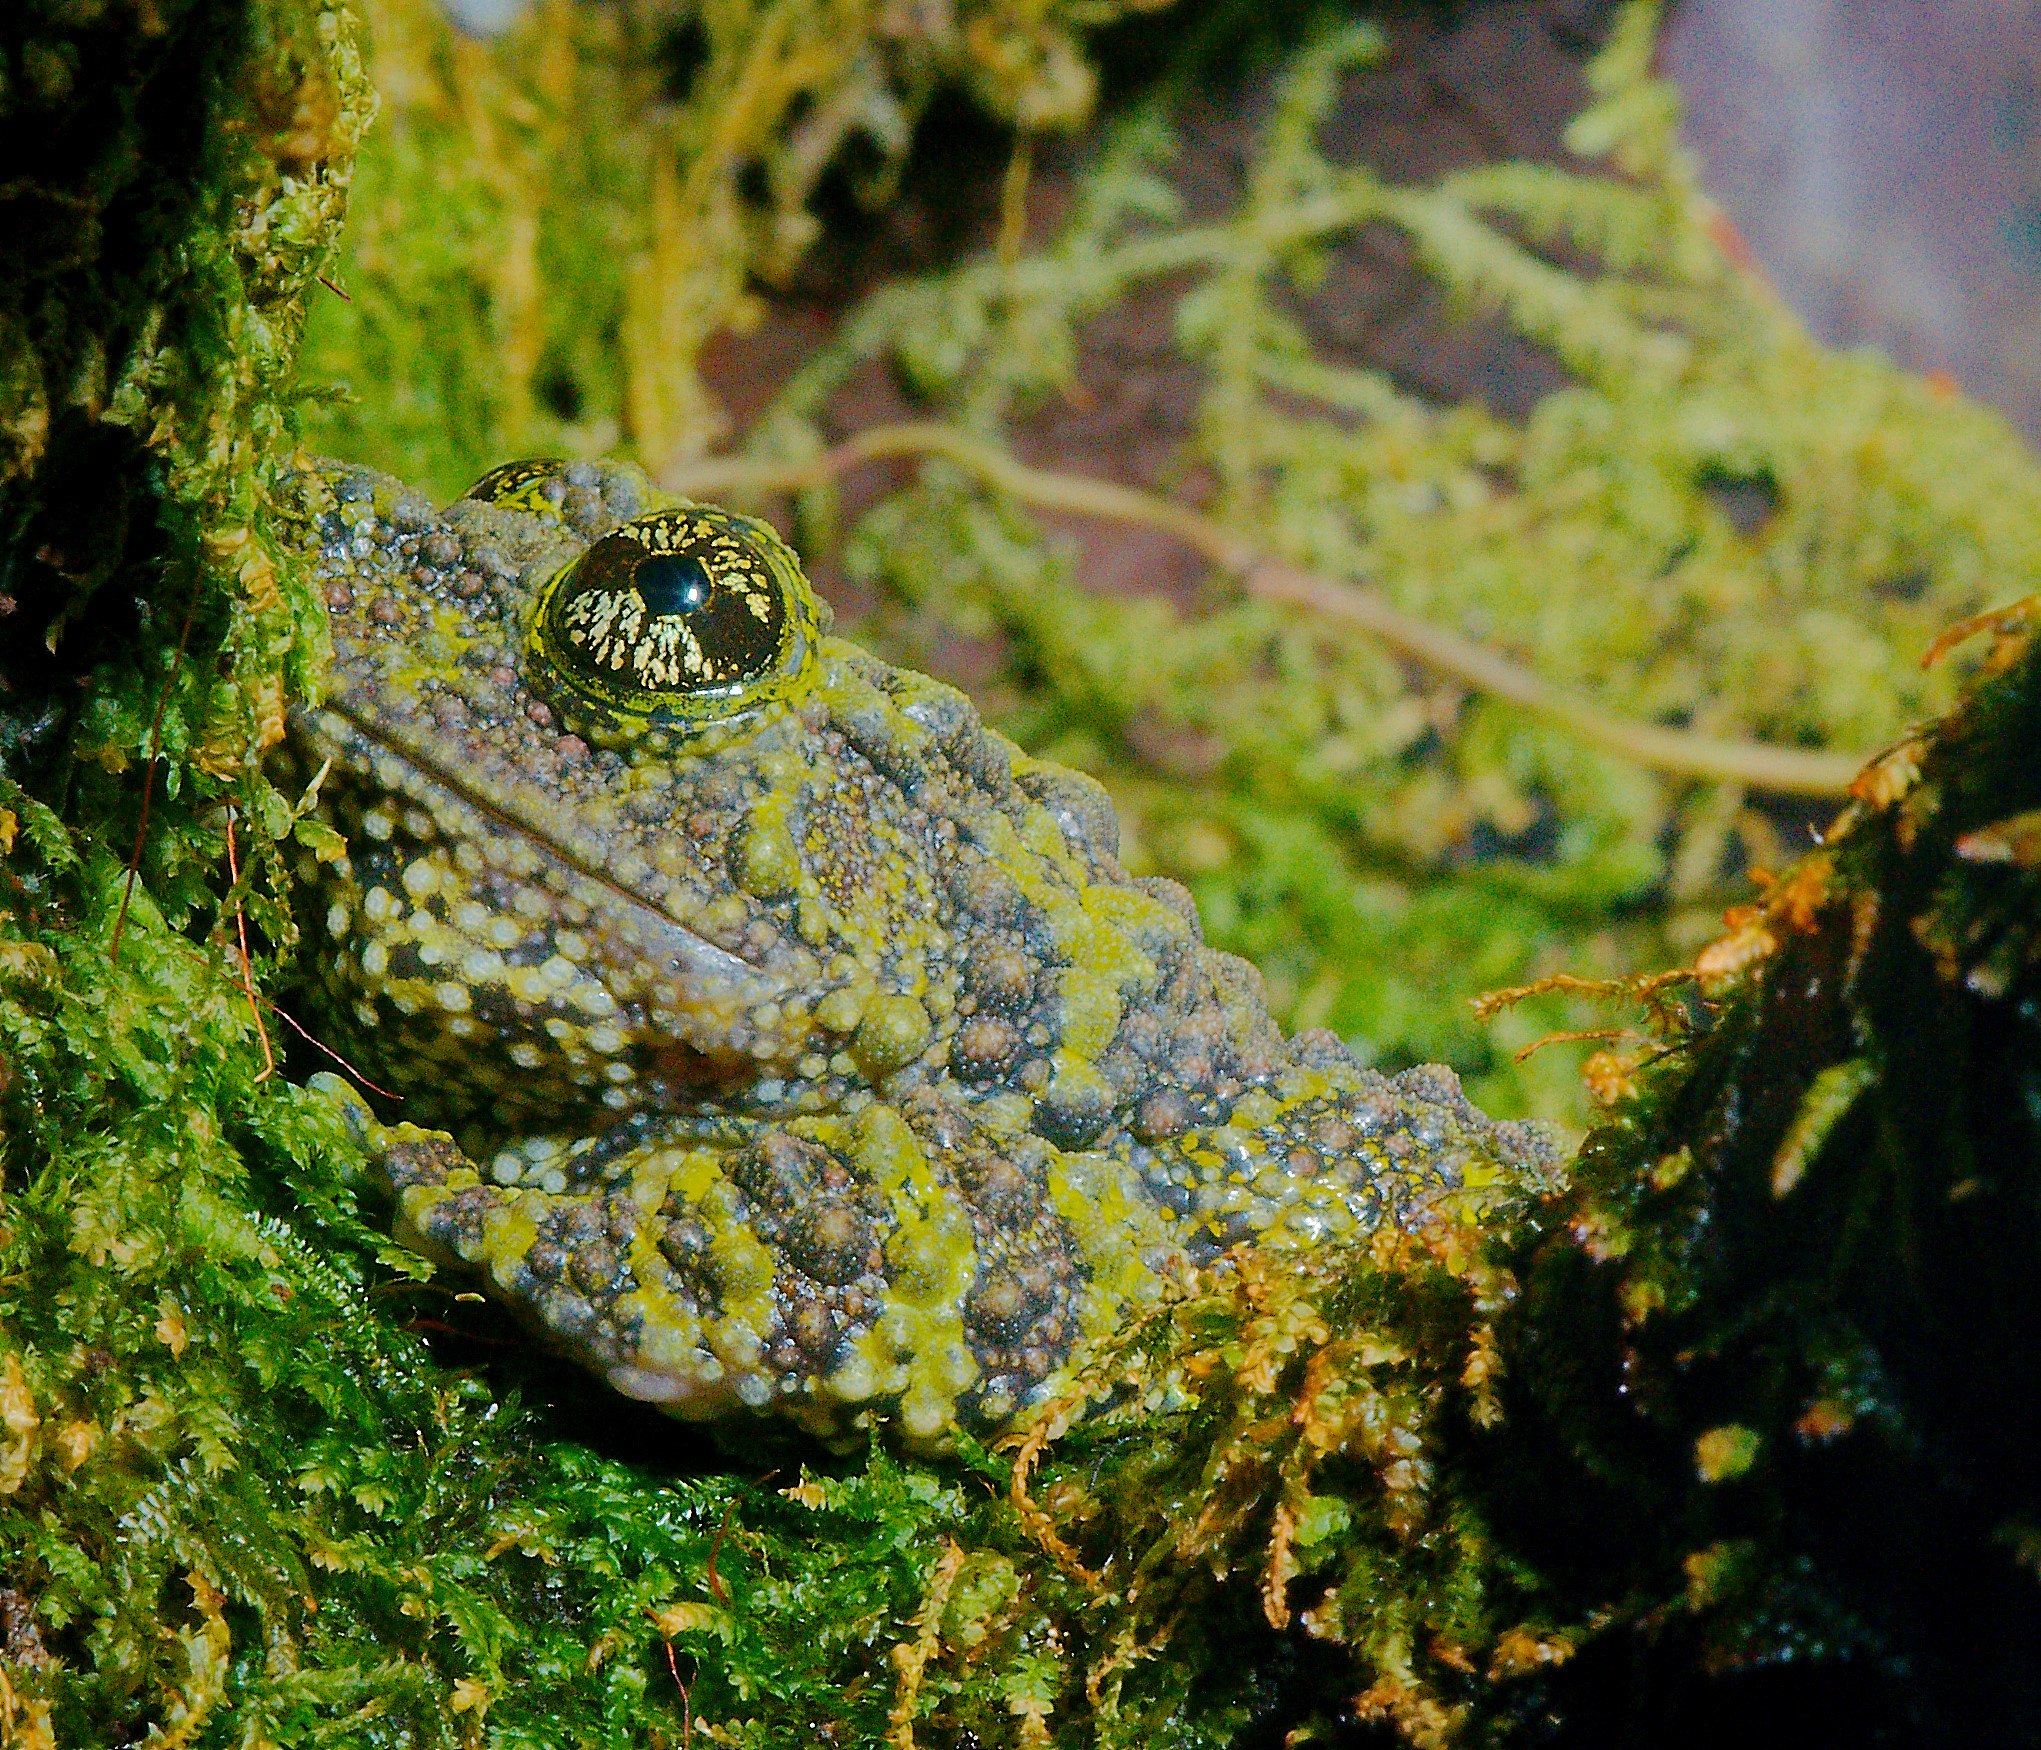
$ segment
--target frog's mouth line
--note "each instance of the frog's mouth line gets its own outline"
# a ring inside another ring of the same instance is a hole
[[[775,999],[782,993],[757,964],[700,936],[546,831],[542,825],[481,794],[461,776],[382,727],[362,718],[345,704],[329,701],[311,713],[316,734],[343,747],[350,740],[396,759],[500,831],[522,838],[573,875],[600,887],[628,907],[645,924],[639,933],[647,949],[656,946],[675,972],[715,985],[738,988],[730,994],[747,1006]],[[331,720],[345,726],[346,733],[334,735]]]

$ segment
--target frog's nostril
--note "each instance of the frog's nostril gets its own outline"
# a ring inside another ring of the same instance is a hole
[[[650,1051],[648,1067],[652,1076],[667,1085],[670,1092],[687,1100],[711,1096],[723,1090],[745,1084],[757,1075],[757,1066],[748,1058],[737,1055],[720,1055],[704,1052],[680,1040],[669,1040]]]

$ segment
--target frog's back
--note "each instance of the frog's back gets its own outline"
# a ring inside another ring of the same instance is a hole
[[[791,558],[765,531],[689,507],[642,514],[643,489],[623,474],[542,468],[439,516],[373,475],[339,475],[321,559],[336,634],[335,693],[297,721],[351,855],[324,872],[328,1011],[414,1119],[455,1133],[375,1132],[409,1235],[473,1265],[556,1342],[633,1392],[699,1415],[737,1404],[782,1408],[826,1429],[890,1404],[916,1439],[936,1440],[958,1415],[995,1423],[1046,1391],[1075,1342],[1235,1240],[1310,1245],[1512,1197],[1548,1163],[1542,1137],[1476,1114],[1445,1070],[1375,1075],[1327,1034],[1282,1039],[1249,966],[1206,945],[1184,889],[1125,873],[1107,795],[1090,779],[1015,750],[954,690],[834,639]],[[663,642],[653,678],[720,676],[652,712],[606,670],[583,687],[547,620]]]

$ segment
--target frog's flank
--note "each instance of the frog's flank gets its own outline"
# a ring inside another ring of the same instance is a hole
[[[961,693],[837,639],[790,549],[760,521],[655,495],[628,469],[536,462],[500,468],[443,513],[387,477],[337,467],[309,477],[336,658],[329,697],[296,713],[293,738],[347,855],[306,869],[320,913],[305,958],[328,1037],[401,1101],[387,1126],[348,1096],[411,1245],[468,1268],[547,1340],[627,1393],[692,1418],[772,1410],[834,1439],[883,1418],[912,1446],[939,1447],[957,1425],[993,1430],[1051,1392],[1074,1344],[1112,1329],[1233,1243],[1310,1247],[1396,1225],[1483,1222],[1542,1183],[1553,1158],[1542,1132],[1483,1118],[1439,1067],[1379,1075],[1323,1031],[1282,1038],[1249,965],[1206,945],[1184,889],[1124,872],[1112,806],[1090,778],[1026,755],[984,726]]]

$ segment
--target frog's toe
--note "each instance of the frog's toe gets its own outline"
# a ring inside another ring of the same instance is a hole
[[[451,1175],[463,1172],[472,1180],[475,1165],[445,1132],[427,1130],[409,1123],[379,1128],[377,1163],[399,1195],[415,1187],[438,1187],[446,1185]]]
[[[380,1125],[361,1094],[340,1076],[328,1071],[319,1071],[310,1076],[305,1084],[308,1091],[318,1096],[336,1108],[355,1140],[364,1147],[371,1146],[373,1138]]]
[[[463,1184],[447,1185],[449,1163],[426,1149],[402,1147],[393,1151],[395,1171],[407,1175],[394,1181],[397,1194],[396,1236],[409,1247],[436,1261],[486,1268],[492,1262],[491,1235],[497,1238],[496,1252],[504,1250],[500,1230],[510,1201],[495,1187],[474,1182],[472,1173],[465,1175]]]
[[[473,1164],[449,1135],[407,1123],[388,1125],[381,1123],[361,1095],[337,1075],[322,1071],[308,1079],[307,1088],[335,1106],[373,1167],[399,1195],[413,1187],[443,1187],[451,1175],[464,1169],[473,1177]]]

